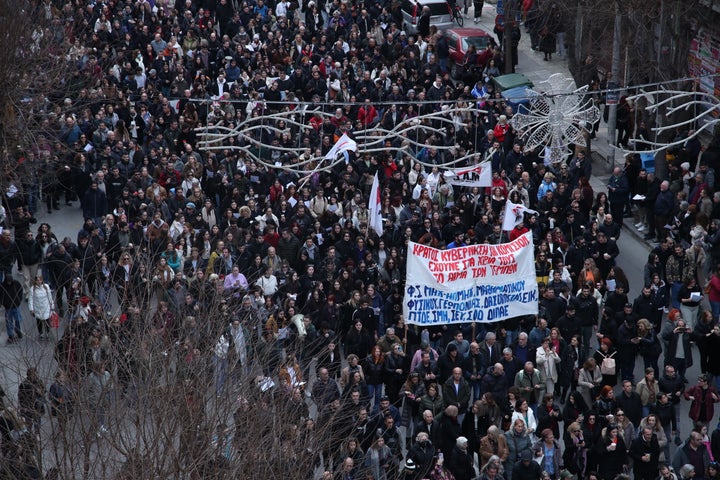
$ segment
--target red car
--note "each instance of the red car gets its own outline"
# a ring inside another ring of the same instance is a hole
[[[493,39],[488,33],[480,29],[474,28],[455,28],[446,31],[446,36],[449,47],[450,57],[450,71],[453,79],[459,79],[463,76],[465,59],[467,51],[471,45],[474,45],[477,51],[477,60],[474,64],[482,71],[490,57],[489,54],[484,54],[487,47]]]

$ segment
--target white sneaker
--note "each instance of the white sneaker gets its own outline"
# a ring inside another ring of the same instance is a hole
[[[646,230],[644,226],[641,226],[637,228],[638,232],[644,232]]]
[[[639,228],[644,224],[640,222],[641,223],[638,223],[634,224],[635,228]]]

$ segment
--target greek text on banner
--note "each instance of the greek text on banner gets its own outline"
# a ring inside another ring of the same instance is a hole
[[[496,245],[480,244],[446,250],[440,250],[412,242],[408,245],[407,272],[403,310],[406,324],[431,325],[471,322],[494,322],[516,317],[538,313],[538,292],[535,274],[532,237],[529,232],[509,243]]]

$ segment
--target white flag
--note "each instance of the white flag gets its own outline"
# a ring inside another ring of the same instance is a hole
[[[486,161],[479,164],[458,169],[451,169],[443,174],[447,182],[453,185],[471,187],[488,187],[492,186],[492,169],[490,161]]]
[[[339,154],[350,150],[357,152],[357,146],[356,142],[347,136],[347,134],[343,134],[331,149],[327,153],[324,158],[333,162]]]
[[[522,204],[514,204],[508,200],[505,206],[503,224],[502,229],[505,231],[509,231],[513,229],[522,222],[524,213],[539,214],[534,210],[529,209]]]
[[[381,195],[377,171],[373,180],[368,208],[369,208],[369,227],[373,228],[379,236],[383,236],[383,223],[381,205]]]

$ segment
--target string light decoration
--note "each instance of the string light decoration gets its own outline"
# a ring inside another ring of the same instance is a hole
[[[232,128],[221,125],[211,125],[195,128],[198,136],[198,148],[204,151],[217,151],[228,150],[243,153],[245,157],[270,169],[281,168],[305,177],[315,172],[328,171],[346,159],[343,155],[330,160],[311,152],[308,156],[304,154],[302,145],[290,148],[263,142],[263,130],[279,137],[283,132],[278,126],[282,120],[286,127],[300,132],[313,127],[301,121],[308,114],[319,114],[323,120],[332,118],[333,114],[324,111],[320,108],[312,109],[306,105],[298,109],[247,117]],[[459,156],[457,145],[446,145],[439,143],[428,145],[425,140],[432,135],[442,138],[447,132],[447,127],[454,125],[458,130],[466,125],[469,118],[488,112],[475,108],[474,100],[442,105],[440,110],[406,119],[391,129],[384,128],[379,123],[368,128],[351,132],[357,144],[356,155],[373,154],[409,155],[413,161],[429,168],[436,166],[443,169],[480,162],[479,154],[473,151]],[[417,157],[418,153],[427,146],[449,155],[450,160],[439,163],[428,163]],[[279,164],[268,160],[258,153],[261,149],[269,149],[292,158],[292,161],[284,161]],[[388,145],[386,140],[400,139],[399,146],[395,143]],[[484,137],[485,132],[478,132],[478,138]],[[236,142],[230,143],[231,137]]]
[[[712,130],[720,121],[720,100],[712,94],[700,91],[666,90],[661,87],[656,90],[649,90],[627,97],[628,102],[636,102],[642,98],[648,105],[644,108],[648,113],[658,115],[663,114],[668,118],[683,110],[688,112],[692,107],[693,113],[686,120],[650,128],[658,136],[669,131],[673,133],[679,128],[694,131],[690,135],[679,138],[670,142],[661,142],[642,139],[644,150],[622,149],[623,153],[653,153],[670,148],[681,146],[690,139],[697,137],[705,130]]]
[[[528,88],[526,92],[529,103],[526,113],[517,113],[508,121],[518,133],[523,142],[525,151],[530,151],[543,146],[543,156],[552,163],[560,163],[569,151],[569,145],[587,146],[584,134],[589,131],[588,127],[600,119],[600,112],[587,95],[588,85],[573,90],[574,81],[557,72],[539,84],[543,87],[537,90]]]

